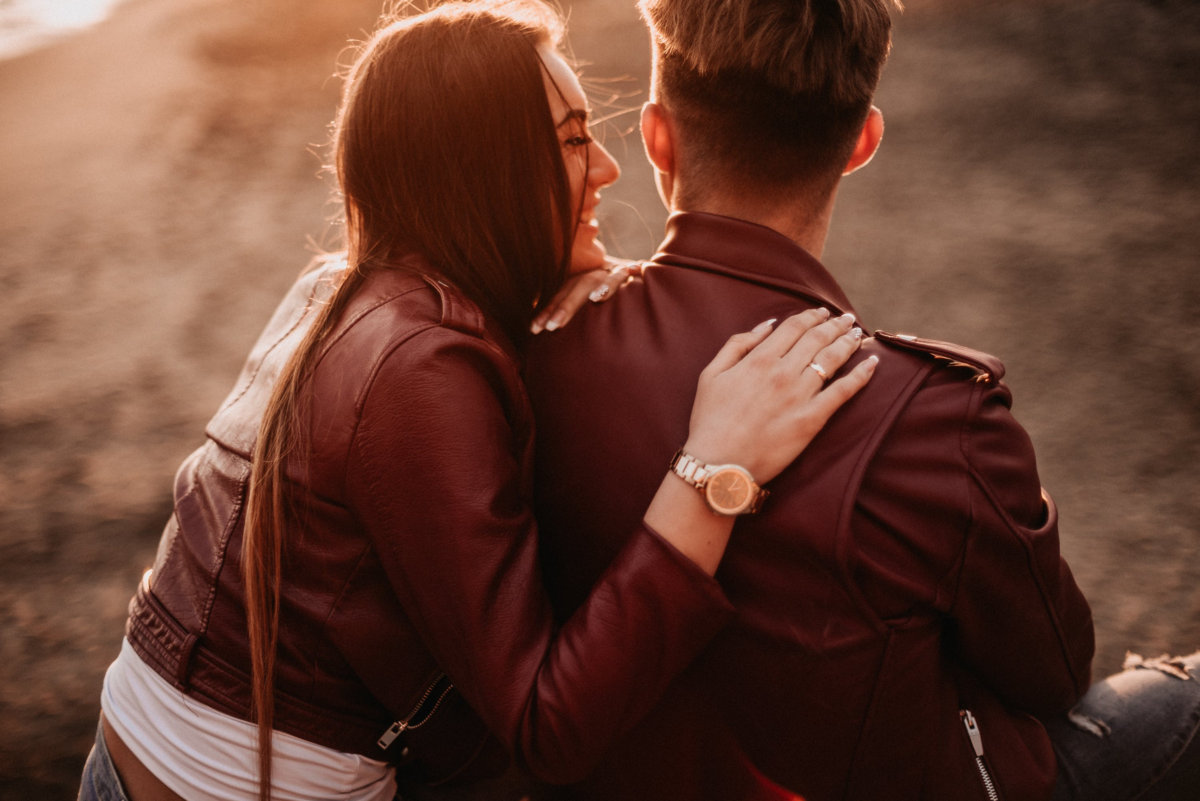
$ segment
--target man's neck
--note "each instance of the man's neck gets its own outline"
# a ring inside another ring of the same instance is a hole
[[[677,205],[672,210],[710,213],[731,217],[767,227],[787,237],[803,248],[815,258],[820,260],[830,225],[836,196],[836,189],[820,212],[814,215],[804,202],[775,204],[769,207],[761,207],[735,197],[706,197],[694,202]]]

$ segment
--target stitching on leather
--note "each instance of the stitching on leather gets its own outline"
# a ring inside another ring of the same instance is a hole
[[[348,334],[350,330],[368,314],[388,303],[424,288],[424,284],[420,284],[380,299],[369,306],[361,310],[351,317],[334,337],[324,344],[313,365],[314,372],[320,364],[337,343]]]
[[[289,708],[299,716],[307,717],[311,722],[323,722],[351,736],[362,736],[373,741],[378,722],[341,714],[321,706],[309,703],[277,688],[275,692],[277,705]],[[202,647],[197,649],[194,662],[203,662],[207,670],[224,676],[243,689],[248,690],[250,686],[249,677],[243,672],[230,665],[207,649]],[[239,715],[247,717],[250,710],[243,704],[239,703],[219,688],[204,680],[201,672],[201,678],[192,682],[192,692],[203,691],[203,696],[228,709],[237,710]],[[312,731],[309,737],[330,732]]]
[[[271,354],[285,341],[290,337],[305,320],[314,308],[314,300],[323,277],[319,277],[308,295],[308,301],[300,316],[264,353],[245,385],[238,394],[218,409],[218,414],[230,408],[237,403],[254,384],[259,373]],[[344,330],[331,340],[318,356],[314,366],[322,360],[332,346],[356,323],[367,313],[381,305],[421,287],[417,286],[388,297],[371,306],[354,316],[346,325]]]
[[[400,347],[418,335],[427,331],[436,329],[451,330],[442,328],[441,324],[427,324],[407,333],[379,355],[370,367],[367,378],[355,402],[356,417],[355,424],[350,436],[347,451],[347,456],[353,449],[362,420],[362,409],[383,363]],[[343,486],[346,482],[345,472],[348,468],[348,458],[343,463]]]
[[[171,520],[175,520],[176,532],[172,537],[166,553],[162,555],[162,564],[167,565],[178,547],[183,523],[179,520],[178,509],[180,504],[194,494],[197,486],[196,482],[191,481],[186,491],[177,499],[173,500],[172,514],[166,525],[170,525]],[[196,453],[194,452],[185,459],[184,465],[188,464]],[[208,443],[206,442],[202,449],[207,447]],[[153,576],[150,581],[153,582]]]
[[[318,277],[310,293],[304,310],[294,324],[265,351],[258,365],[251,374],[245,385],[237,395],[219,408],[217,414],[229,409],[238,402],[255,382],[258,375],[270,354],[296,330],[308,315],[309,311],[313,308],[313,303],[321,278]]]
[[[214,568],[209,584],[210,588],[200,623],[200,635],[206,634],[214,605],[220,576],[224,569],[228,556],[227,551],[230,537],[242,516],[248,490],[250,467],[239,457],[227,451],[228,458],[238,459],[241,475],[236,477],[237,491],[228,521],[218,541],[217,549],[219,553],[218,563]]]

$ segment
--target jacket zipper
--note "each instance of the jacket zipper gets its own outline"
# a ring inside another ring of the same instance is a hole
[[[999,801],[999,797],[993,781],[983,760],[984,751],[979,727],[976,719],[970,710],[960,709],[960,716],[966,729],[975,754],[975,760],[983,782],[986,793],[990,801]]]
[[[454,686],[448,679],[445,673],[440,673],[426,690],[410,713],[405,717],[393,723],[378,739],[377,744],[381,749],[385,750],[405,731],[421,727],[430,720]]]

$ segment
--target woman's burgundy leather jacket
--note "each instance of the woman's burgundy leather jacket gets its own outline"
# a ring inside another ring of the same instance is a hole
[[[335,749],[398,761],[430,783],[481,772],[503,759],[497,739],[522,767],[548,782],[579,780],[598,762],[607,744],[637,721],[733,613],[717,583],[644,525],[637,530],[577,613],[557,629],[540,579],[537,529],[530,510],[534,426],[513,349],[469,300],[440,281],[414,272],[380,270],[370,273],[325,347],[314,373],[307,423],[312,453],[291,458],[287,477],[309,493],[298,525],[286,534],[275,728]],[[257,430],[274,382],[304,333],[309,305],[326,291],[339,264],[302,275],[268,324],[233,390],[207,428],[207,442],[188,458],[176,476],[174,514],[164,531],[154,569],[132,601],[127,637],[142,659],[186,694],[215,709],[250,720],[250,674],[240,561],[247,483]],[[406,729],[384,750],[379,741],[388,729]]]

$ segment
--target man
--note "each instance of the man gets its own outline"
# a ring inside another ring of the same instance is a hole
[[[966,348],[879,333],[846,368],[873,354],[881,358],[872,382],[838,413],[797,462],[771,483],[762,511],[740,518],[718,576],[739,615],[587,783],[570,790],[571,796],[630,798],[985,799],[1048,799],[1055,784],[1056,760],[1048,736],[1036,717],[1067,710],[1088,688],[1094,636],[1089,608],[1061,557],[1053,503],[1040,489],[1032,445],[1012,415],[1000,361]],[[820,261],[840,177],[868,163],[883,136],[882,115],[870,104],[891,39],[886,0],[723,0],[641,0],[654,40],[653,89],[642,115],[642,137],[670,215],[666,239],[637,280],[611,302],[590,308],[569,326],[534,341],[527,372],[539,426],[538,503],[546,578],[560,615],[570,614],[623,544],[614,533],[633,530],[670,461],[690,484],[723,454],[673,454],[687,438],[688,412],[699,372],[730,334],[815,306],[852,313],[852,305]],[[714,506],[752,503],[753,485],[738,485],[739,498],[708,496]]]

